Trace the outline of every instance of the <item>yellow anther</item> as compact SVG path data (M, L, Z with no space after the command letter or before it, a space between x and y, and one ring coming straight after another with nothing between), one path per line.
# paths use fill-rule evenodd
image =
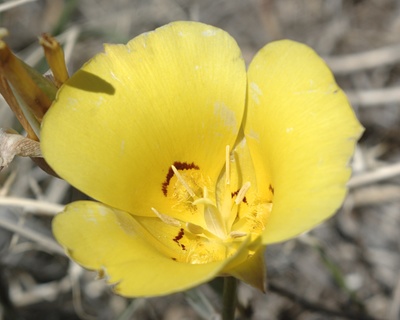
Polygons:
M247 192L251 186L251 183L248 181L243 185L239 191L237 196L235 200L235 204L238 205L242 202Z
M154 208L152 207L151 209L160 220L169 225L177 227L180 227L181 225L180 221L171 217L161 213Z
M204 233L205 230L200 226L189 222L188 223L187 221L186 226L189 231L190 232L194 234L200 234Z
M229 236L232 238L238 238L242 237L247 236L247 233L246 232L238 231L234 231L230 232Z
M178 171L174 165L171 166L171 167L175 175L179 181L183 186L192 198L196 197L195 193L193 191L187 183L184 178Z

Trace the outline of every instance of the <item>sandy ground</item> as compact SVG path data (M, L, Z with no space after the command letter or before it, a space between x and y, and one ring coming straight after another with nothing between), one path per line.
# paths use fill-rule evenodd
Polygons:
M390 0L205 0L200 1L178 0L81 0L37 0L0 12L0 26L8 28L11 35L6 40L16 53L30 64L45 72L42 54L36 39L43 32L51 32L65 47L69 70L73 72L94 54L102 50L102 43L126 42L134 36L175 20L197 20L226 29L238 41L247 63L265 43L286 37L308 44L324 57L333 70L339 83L348 94L355 111L366 130L357 149L353 164L354 174L347 199L337 215L305 236L267 248L266 256L268 267L269 289L265 295L243 284L239 289L240 312L236 313L238 319L297 319L301 320L332 319L400 319L400 55L400 1ZM49 222L59 206L48 203L61 204L84 197L64 182L44 174L28 159L16 159L10 167L0 173L0 293L4 319L17 319L203 319L190 305L188 295L182 293L160 298L130 300L114 295L102 281L95 280L95 274L83 270L70 262L54 243ZM20 128L4 101L0 99L0 128ZM199 289L211 303L210 310L220 311L220 300L215 292L205 285ZM35 202L24 203L28 198Z

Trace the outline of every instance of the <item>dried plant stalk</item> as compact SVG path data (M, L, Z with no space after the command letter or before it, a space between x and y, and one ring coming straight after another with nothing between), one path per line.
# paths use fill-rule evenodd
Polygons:
M43 157L40 149L40 143L34 140L25 137L18 134L5 131L0 128L0 170L9 165L15 156L32 157L36 158L39 157Z

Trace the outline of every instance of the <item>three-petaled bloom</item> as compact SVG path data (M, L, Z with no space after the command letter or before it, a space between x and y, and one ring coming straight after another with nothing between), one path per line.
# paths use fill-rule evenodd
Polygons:
M264 290L265 271L263 252L265 245L290 238L310 229L334 213L343 200L350 171L348 164L356 141L362 130L344 94L337 86L331 73L322 60L307 46L291 41L278 41L265 46L252 61L247 72L237 44L226 32L211 26L194 22L176 22L135 38L126 45L107 45L104 52L96 56L63 85L56 100L45 117L41 131L42 148L45 158L61 177L100 202L87 201L72 203L54 219L53 230L57 239L68 251L70 257L83 266L106 275L118 293L128 296L149 296L166 294L186 289L220 275L230 275Z

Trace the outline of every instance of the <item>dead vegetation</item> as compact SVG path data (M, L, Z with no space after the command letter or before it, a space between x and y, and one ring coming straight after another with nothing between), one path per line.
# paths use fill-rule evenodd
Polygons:
M276 39L288 38L307 43L324 56L336 75L338 81L347 93L360 120L366 129L353 161L354 176L349 184L350 190L342 209L336 216L307 235L285 243L268 247L266 254L270 286L266 295L244 285L239 288L240 319L381 319L400 320L400 31L400 2L393 0L215 0L150 0L100 0L31 0L12 8L8 7L21 1L9 1L0 3L0 26L9 29L8 43L26 62L45 72L46 68L37 38L42 32L53 33L63 45L70 72L74 71L93 55L101 50L104 42L125 42L136 35L175 20L197 20L223 28L237 40L248 63L263 44ZM69 261L52 237L50 226L51 217L62 208L61 204L85 197L65 183L44 173L28 159L17 158L0 176L0 296L3 319L201 319L202 315L193 308L200 305L211 312L219 310L218 295L207 286L201 286L200 292L211 304L199 302L199 292L173 295L161 298L128 300L113 294L103 282L94 279L94 274L83 270ZM20 128L4 101L0 99L0 127L5 128Z

